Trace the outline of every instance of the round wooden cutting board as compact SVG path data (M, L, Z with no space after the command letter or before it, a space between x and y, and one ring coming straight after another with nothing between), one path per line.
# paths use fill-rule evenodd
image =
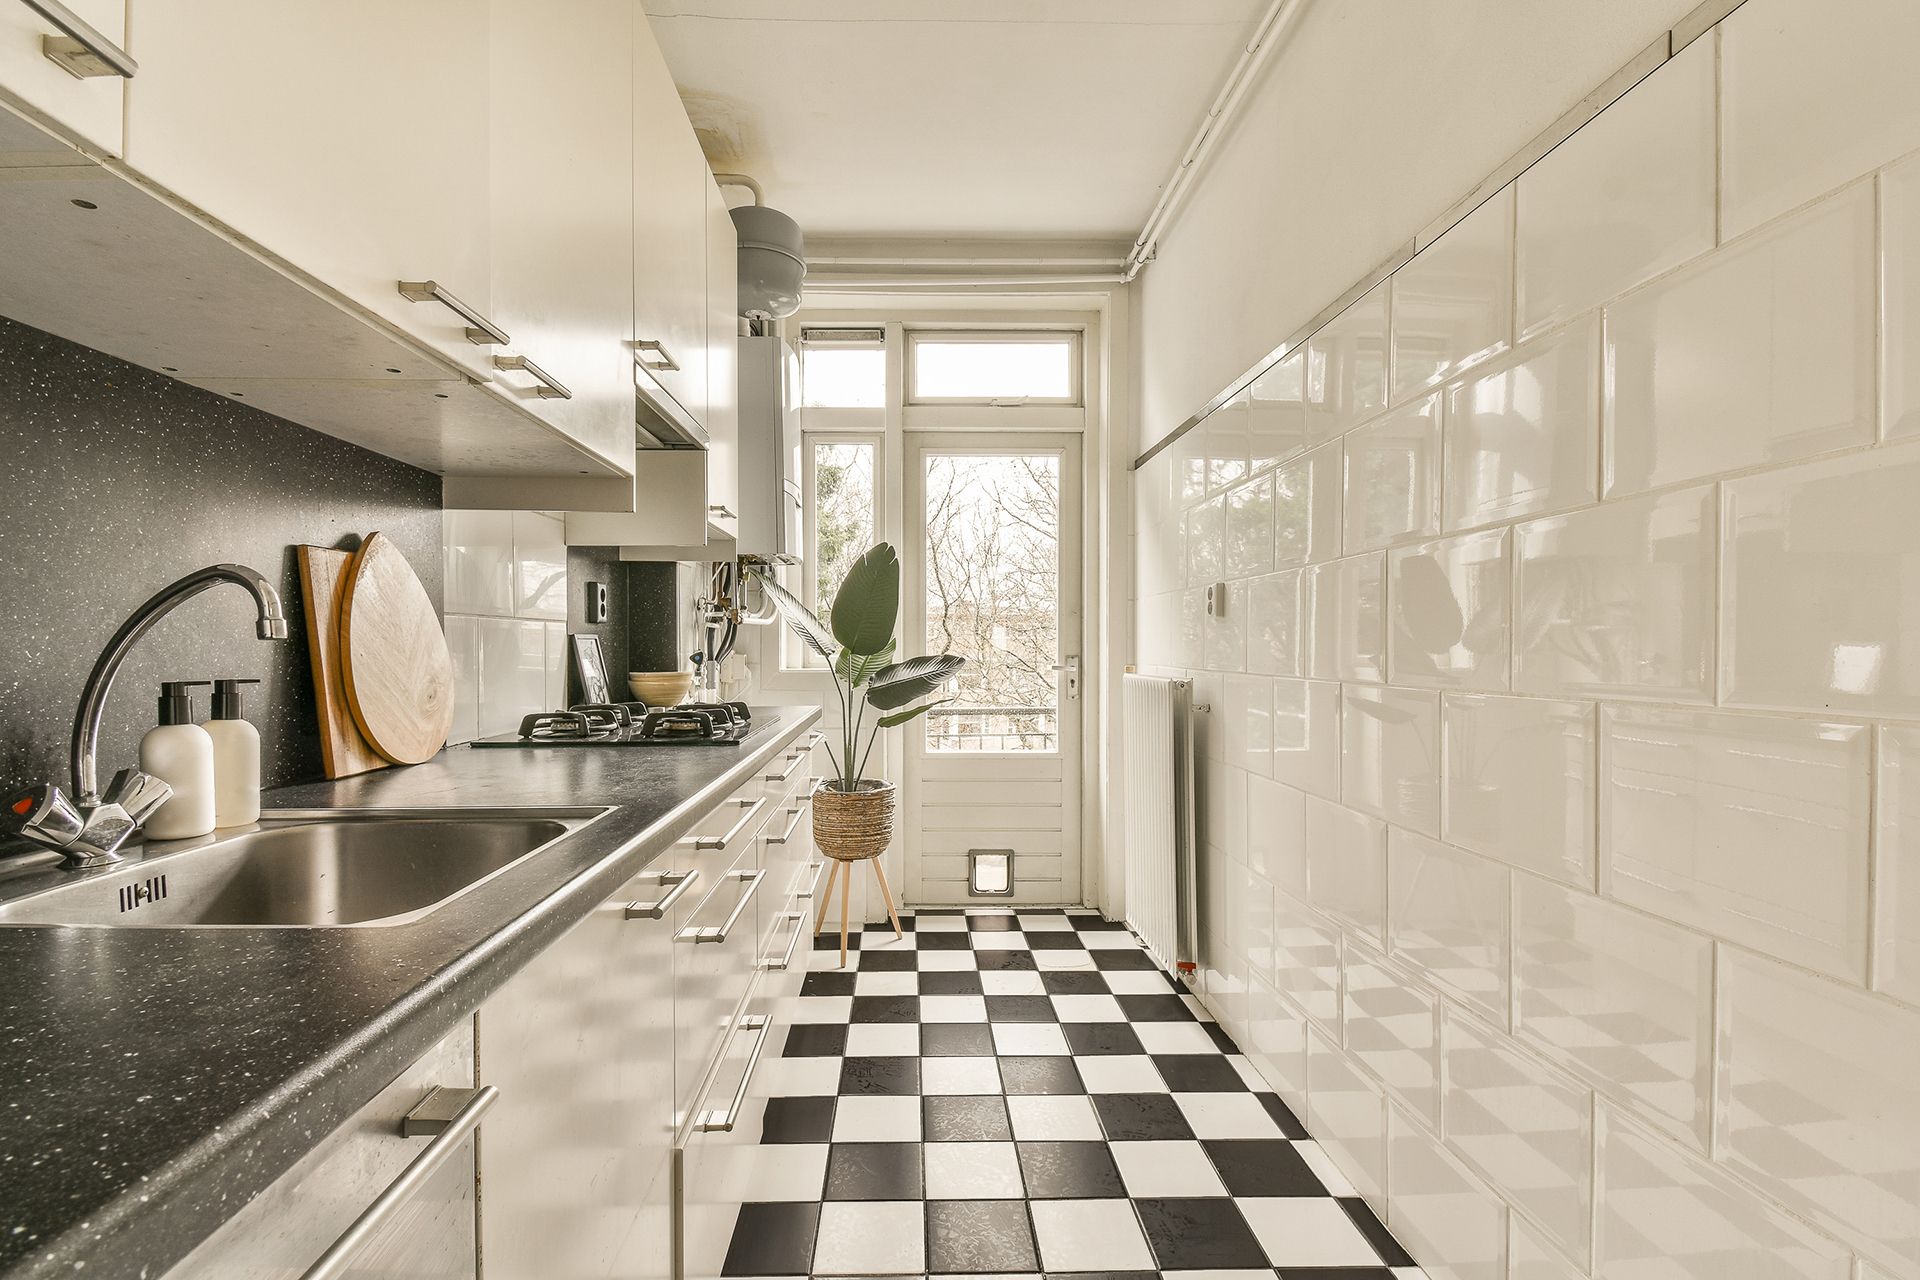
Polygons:
M398 764L418 764L430 758L446 743L453 721L451 656L433 603L402 551L377 531L366 538L350 566L341 611L340 655L344 688L351 715L369 744L382 756Z

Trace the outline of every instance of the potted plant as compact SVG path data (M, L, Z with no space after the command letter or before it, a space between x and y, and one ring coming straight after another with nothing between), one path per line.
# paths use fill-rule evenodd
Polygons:
M828 662L842 713L837 751L830 741L827 748L836 775L818 786L813 797L814 840L828 856L844 863L878 856L892 837L895 789L893 783L864 777L879 731L906 724L945 700L923 703L964 665L964 657L947 654L896 659L895 629L900 599L900 566L894 547L884 542L874 545L851 566L834 597L826 622L764 572L760 574L769 597L804 644Z

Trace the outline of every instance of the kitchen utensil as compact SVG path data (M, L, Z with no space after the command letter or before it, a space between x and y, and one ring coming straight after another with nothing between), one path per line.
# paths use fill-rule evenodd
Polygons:
M296 546L317 710L324 771L329 780L389 767L390 762L371 747L356 724L347 701L341 673L339 604L347 588L347 574L354 558L351 552L311 545Z
M362 734L375 751L394 763L415 764L431 758L446 742L453 720L451 656L434 605L404 554L391 540L376 531L366 537L349 570L341 611L341 667L347 703Z

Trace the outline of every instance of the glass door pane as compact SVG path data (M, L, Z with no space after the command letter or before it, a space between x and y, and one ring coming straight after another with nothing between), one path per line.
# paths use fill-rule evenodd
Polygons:
M924 464L925 519L926 651L962 654L968 661L958 675L954 701L934 709L925 719L925 747L928 752L1058 752L1061 709L1057 665L1061 660L1061 456L1056 452L928 452Z

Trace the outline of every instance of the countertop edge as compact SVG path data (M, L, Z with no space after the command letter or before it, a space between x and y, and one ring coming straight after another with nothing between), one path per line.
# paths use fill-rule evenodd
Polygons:
M6 1272L8 1280L72 1275L79 1265L96 1274L160 1278L360 1109L527 964L691 829L697 819L820 720L817 706L795 716L723 774L507 922L321 1057L235 1108L233 1123L221 1125L175 1159L91 1211L83 1222L42 1242L38 1249ZM237 1162L245 1176L222 1186L222 1176ZM169 1218L166 1231L152 1230L155 1217Z

